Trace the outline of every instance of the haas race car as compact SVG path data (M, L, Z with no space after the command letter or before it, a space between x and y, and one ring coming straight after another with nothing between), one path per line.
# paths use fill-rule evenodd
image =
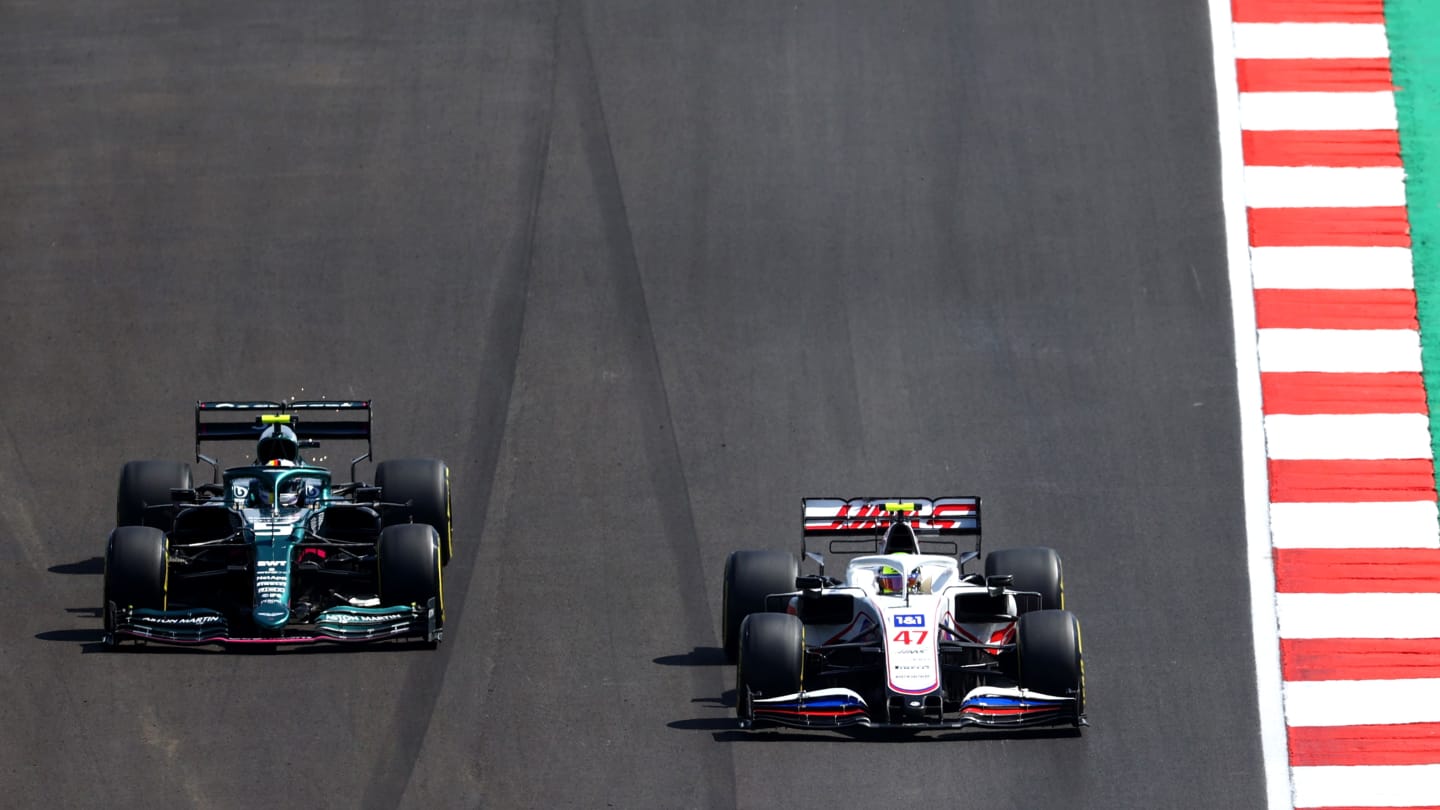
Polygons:
M130 461L121 470L117 502L117 525L105 545L104 643L111 647L126 639L179 644L290 644L321 641L358 642L404 637L432 645L441 639L444 617L442 570L452 551L449 470L443 462L418 458L378 463L373 486L355 480L356 465L371 458L372 415L369 401L198 402L195 411L195 459L212 467L211 483L193 484L190 464L167 461ZM331 471L303 458L301 450L319 447L321 440L363 442L366 451L350 462L350 482L334 482ZM249 442L256 452L251 463L221 470L218 461L201 453L202 442Z
M729 556L724 570L723 643L727 658L736 664L736 711L742 728L771 724L799 727L1004 728L1086 725L1084 672L1079 621L1064 606L1062 564L1055 550L1039 547L996 550L984 557L983 574L965 569L981 557L981 497L949 497L933 499L804 499L801 557L778 551L736 551ZM852 555L838 577L826 574L826 558L811 547L823 538L830 553ZM799 575L800 561L818 563L819 574ZM974 538L974 548L960 553L958 538Z

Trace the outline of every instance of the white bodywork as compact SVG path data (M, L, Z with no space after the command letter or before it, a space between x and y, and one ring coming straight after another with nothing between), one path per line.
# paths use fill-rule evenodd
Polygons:
M848 563L843 586L825 589L827 593L851 593L856 597L854 615L846 625L807 625L807 642L819 645L873 641L885 648L888 685L892 692L907 695L927 694L940 687L939 640L958 640L1001 644L1013 641L1015 622L981 623L957 623L951 609L956 594L963 591L985 592L983 585L962 581L958 560L948 556L920 554L890 554L856 557ZM919 574L918 587L901 594L881 594L876 579L882 567L900 570L903 582L909 582L912 571ZM1013 597L1005 596L1005 613L1013 616L1016 610Z

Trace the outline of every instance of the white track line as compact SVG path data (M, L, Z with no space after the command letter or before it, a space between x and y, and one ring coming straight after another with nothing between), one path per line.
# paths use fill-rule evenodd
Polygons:
M1378 639L1440 638L1440 593L1352 593L1330 594L1282 593L1277 596L1280 638L1292 639L1365 638Z
M1368 92L1267 92L1240 94L1240 117L1243 128L1247 130L1396 130L1398 121L1392 91L1372 91Z
M1270 459L1410 459L1431 457L1431 448L1428 416L1424 414L1405 413L1397 414L1298 415L1280 414L1267 416L1265 420L1268 454Z
M1234 26L1235 56L1240 59L1365 58L1385 58L1389 56L1388 42L1384 25L1376 23L1353 24L1349 23L1241 23Z
M1290 681L1285 684L1285 708L1287 720L1291 726L1304 727L1428 723L1440 722L1440 679L1420 679L1313 681Z
M1273 542L1275 548L1440 548L1440 516L1433 501L1390 503L1273 503L1270 508L1270 519Z
M1391 807L1419 808L1440 805L1440 765L1413 765L1409 766L1343 766L1295 767L1293 776L1295 805L1300 807L1349 806L1372 808Z
M1402 247L1256 247L1251 249L1251 262L1255 288L1320 289L1414 289L1411 249Z
M1246 543L1246 557L1250 588L1252 649L1254 653L1258 720L1266 790L1266 803L1269 810L1293 809L1288 763L1289 755L1283 709L1281 667L1276 634L1278 624L1268 514L1268 471L1265 455L1260 367L1255 341L1256 323L1249 259L1248 222L1244 192L1244 168L1233 21L1230 0L1209 0L1210 25L1217 103L1217 129L1220 157L1221 187L1235 352Z
M1245 169L1247 204L1253 208L1277 208L1402 206L1406 204L1403 168L1396 167L1292 167L1250 166Z
M1421 371L1419 333L1413 330L1341 330L1263 329L1258 334L1260 365L1263 371L1369 372Z

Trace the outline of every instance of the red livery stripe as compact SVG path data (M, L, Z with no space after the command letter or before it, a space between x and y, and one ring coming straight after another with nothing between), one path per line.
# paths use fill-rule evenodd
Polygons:
M1242 136L1245 165L1254 166L1393 167L1402 166L1397 132L1393 130L1361 130L1357 131L1243 131Z
M1381 549L1302 549L1280 548L1274 550L1277 593L1440 593L1440 549L1428 548Z
M1287 681L1352 680L1391 680L1421 678L1440 678L1440 639L1281 639L1282 677Z
M1361 23L1384 23L1383 0L1232 0L1233 21L1237 23L1330 22Z
M1261 377L1265 414L1369 414L1428 413L1425 388L1419 372L1356 373L1289 372L1264 372Z
M1326 727L1291 727L1288 731L1292 766L1416 765L1440 763L1440 723L1416 723L1412 724Z
M1251 245L1257 247L1284 246L1410 246L1406 208L1402 206L1388 207L1334 208L1249 208L1248 214Z
M1259 289L1255 291L1257 328L1326 329L1418 329L1415 294L1412 290Z
M1270 459L1268 463L1272 502L1371 502L1436 501L1436 494L1432 460L1428 459L1376 460L1288 460Z
M1355 59L1237 59L1239 88L1241 92L1370 92L1394 90L1389 58L1362 58Z

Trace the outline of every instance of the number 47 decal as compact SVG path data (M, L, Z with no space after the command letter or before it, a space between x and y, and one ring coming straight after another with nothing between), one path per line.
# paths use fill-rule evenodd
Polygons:
M894 635L891 640L892 642L905 645L917 645L924 644L929 632L928 630L901 630Z

